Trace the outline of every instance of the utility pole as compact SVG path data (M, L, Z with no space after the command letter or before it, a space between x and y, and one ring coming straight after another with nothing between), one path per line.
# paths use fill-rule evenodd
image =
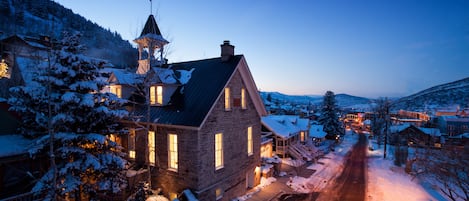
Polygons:
M386 98L384 103L385 111L385 132L384 147L384 151L383 158L386 158L387 152L387 142L389 127L389 114L390 104L387 98Z

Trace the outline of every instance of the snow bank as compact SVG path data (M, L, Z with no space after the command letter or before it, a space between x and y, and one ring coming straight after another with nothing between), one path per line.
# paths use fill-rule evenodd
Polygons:
M422 186L417 178L414 177L405 173L404 168L395 166L393 162L393 152L388 150L387 160L383 158L384 147L382 144L381 148L373 151L368 150L368 179L366 195L368 201L399 201L416 200L420 201L435 200L447 200L440 195L437 191L430 186ZM378 147L374 139L372 142L373 147Z

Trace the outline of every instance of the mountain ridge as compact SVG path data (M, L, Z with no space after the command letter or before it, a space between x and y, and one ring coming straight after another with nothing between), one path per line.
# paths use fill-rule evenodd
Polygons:
M457 105L461 107L469 107L469 77L467 77L462 79L438 85L425 89L421 91L399 99L393 103L393 109L419 110L426 110Z
M81 41L87 48L84 54L93 57L107 60L117 67L134 67L137 63L137 50L127 41L122 39L119 33L110 31L109 29L105 29L92 21L53 1L49 0L43 0L39 1L33 0L0 0L0 23L1 39L16 34L34 37L38 37L41 35L45 35L55 39L60 39L63 31L72 32L78 31L82 33Z

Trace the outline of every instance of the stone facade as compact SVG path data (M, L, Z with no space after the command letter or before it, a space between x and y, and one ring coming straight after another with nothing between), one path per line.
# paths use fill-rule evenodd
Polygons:
M157 165L152 171L152 187L162 188L164 195L169 197L186 189L190 189L201 200L216 200L216 190L219 189L222 193L220 200L230 200L235 197L245 194L247 189L260 183L260 174L256 169L260 164L261 123L260 118L248 93L246 93L246 109L233 105L231 111L225 111L224 104L224 92L222 92L200 128L188 128L173 126L160 126L152 127L156 132ZM168 133L177 134L178 138L178 172L168 169ZM227 87L230 87L232 103L234 99L241 99L241 88L246 88L239 72L235 72ZM223 168L215 170L215 136L218 132L223 134ZM252 127L253 143L253 154L247 155L247 133L248 127ZM137 145L141 149L145 149L144 140L140 140Z

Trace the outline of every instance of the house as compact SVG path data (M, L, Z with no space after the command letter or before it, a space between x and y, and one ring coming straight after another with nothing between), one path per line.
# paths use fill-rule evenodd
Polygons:
M127 107L133 117L125 122L131 135L127 137L122 136L121 142L128 153L129 159L137 167L148 167L151 173L151 185L152 189L161 188L164 195L172 199L184 191L190 190L200 200L228 200L245 194L247 190L260 183L260 172L261 118L266 112L244 55L234 55L234 46L225 40L221 46L221 57L168 64L163 57L163 48L168 42L163 38L154 18L150 15L141 34L135 41L138 45L139 53L139 65L134 75L114 73L110 76L111 87L121 88L120 97L132 99L136 103ZM133 76L135 82L126 79Z
M39 174L47 168L47 161L43 155L35 158L30 158L27 148L30 144L31 140L25 138L21 135L10 135L0 135L0 199L2 199L23 193L29 192L33 186L36 180L41 175Z
M394 125L390 127L390 131L389 142L390 144L397 145L397 144L406 146L408 145L425 146L429 146L439 148L441 148L441 145L444 141L439 129L435 128L428 128L418 127L414 125L410 124L403 124L399 125Z
M0 44L2 45L0 63L1 70L6 67L6 73L0 76L0 85L2 86L0 89L0 98L9 98L9 88L20 85L25 85L32 78L32 74L37 71L36 66L41 65L47 57L47 52L49 45L48 37L44 37L37 38L19 35L13 35L0 40Z
M282 157L286 157L292 155L296 155L297 158L301 158L303 157L291 152L295 152L289 148L293 145L301 143L304 144L308 141L309 131L309 119L303 119L298 116L290 115L271 115L262 117L262 124L264 132L272 132L273 145L273 149L278 156Z
M449 136L453 136L469 132L469 118L465 118L456 116L439 116L437 119L438 127L442 133L444 133Z
M325 140L325 136L328 134L323 130L323 125L315 124L313 124L310 126L309 135L312 140L312 142L318 145Z

